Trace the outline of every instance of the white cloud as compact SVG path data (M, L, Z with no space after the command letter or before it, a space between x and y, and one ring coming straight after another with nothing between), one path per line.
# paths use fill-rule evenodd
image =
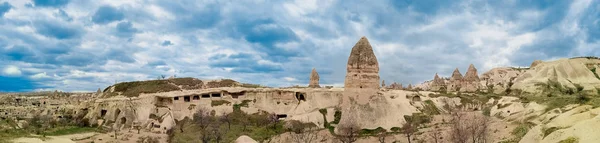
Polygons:
M18 67L14 66L10 65L12 66L8 66L4 68L3 73L4 75L9 76L21 76L22 72L21 71Z
M30 78L35 79L39 79L50 78L50 76L48 76L46 72L42 72L44 73L40 73L30 76Z

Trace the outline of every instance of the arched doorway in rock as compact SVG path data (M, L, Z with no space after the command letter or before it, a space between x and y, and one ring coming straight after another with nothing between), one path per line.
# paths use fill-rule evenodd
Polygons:
M120 124L122 125L126 125L125 124L127 120L125 117L122 117L120 120Z
M299 101L306 101L304 93L298 92L296 92L296 99Z

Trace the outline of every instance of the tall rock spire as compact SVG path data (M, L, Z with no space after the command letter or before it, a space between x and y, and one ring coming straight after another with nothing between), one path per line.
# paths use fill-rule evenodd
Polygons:
M320 78L318 73L317 72L315 68L313 68L311 73L310 78L309 87L314 88L318 88L320 87L319 82Z
M475 65L471 64L470 65L465 75L464 80L469 81L480 81L479 77L478 76L477 69L473 66Z
M366 37L361 37L359 41L355 45L352 50L348 59L347 70L347 74L345 80L345 88L348 89L355 88L360 89L364 88L373 89L379 89L379 82L380 78L378 72L379 72L379 68L377 59L373 51L373 49Z
M452 77L451 75L450 81L458 81L462 80L463 77L458 68L456 68L453 72Z

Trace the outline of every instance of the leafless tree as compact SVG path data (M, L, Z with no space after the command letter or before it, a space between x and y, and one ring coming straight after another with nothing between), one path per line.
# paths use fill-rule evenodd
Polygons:
M435 129L428 135L433 139L431 140L435 143L439 143L439 140L441 136L441 131L440 133L439 129Z
M200 109L195 112L197 113L194 113L193 118L194 123L200 127L202 129L203 129L207 128L213 118L208 111L203 108L200 108Z
M414 134L415 133L417 132L417 127L411 123L408 122L404 124L401 129L401 133L405 135L407 138L408 143L411 143L411 138Z
M272 128L275 129L278 122L279 122L279 118L278 117L275 113L272 113L268 115L267 118L268 123L273 125Z
M488 117L480 114L474 113L469 113L457 112L452 114L451 127L451 141L457 143L465 143L469 142L476 143L483 143L487 142L487 138L489 133L489 129L490 121Z
M348 121L342 124L339 124L337 128L338 128L338 132L337 137L342 143L352 143L357 141L359 137L359 133L360 129L356 122L352 119L348 119Z
M387 133L385 132L379 132L377 136L378 137L378 141L381 143L385 143L385 140L387 136Z
M307 127L301 123L297 125L301 126L299 127L292 127L294 128L290 134L292 142L297 143L310 143L317 142L317 141L319 137L318 133L318 129L316 125Z
M226 123L227 123L228 129L231 129L231 121L232 123L231 115L226 113L223 113L219 118L220 121Z
M209 132L212 136L214 140L216 143L220 143L222 141L223 137L226 133L226 132L227 131L220 127L223 125L223 122L217 120L213 120L215 121L211 124Z

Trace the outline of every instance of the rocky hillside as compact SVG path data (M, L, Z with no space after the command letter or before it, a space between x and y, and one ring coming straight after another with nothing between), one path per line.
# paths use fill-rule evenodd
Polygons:
M580 58L562 59L554 61L544 62L536 64L536 65L517 77L511 89L520 90L532 93L539 93L542 89L539 87L551 83L556 83L561 87L568 89L575 89L581 87L585 92L594 93L600 88L600 80L599 73L596 69L600 68L600 61L598 58L590 57L582 57Z
M185 78L175 78L155 80L125 82L122 82L105 88L103 92L105 97L111 97L121 95L128 97L136 97L143 93L153 93L174 91L181 90L205 89L207 88L230 87L260 87L259 85L247 84L243 84L231 79L212 80L208 80L204 81L194 78L187 77Z

